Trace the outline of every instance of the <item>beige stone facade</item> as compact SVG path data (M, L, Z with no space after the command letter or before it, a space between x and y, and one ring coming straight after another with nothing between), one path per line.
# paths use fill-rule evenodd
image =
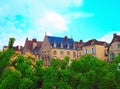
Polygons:
M109 49L109 60L110 62L114 60L115 56L117 56L120 52L120 35L115 34L114 33L113 38L110 44Z
M108 50L107 52L108 48L108 44L105 42L103 42L95 40L91 40L87 42L86 42L82 48L83 50L83 54L85 55L86 54L90 54L102 60L106 60L107 62L108 58Z
M72 45L70 44L69 45L67 44L65 46L67 47L64 48L64 44L63 42L62 41L66 40L63 38L54 37L53 39L55 40L51 42L53 43L51 43L48 36L45 36L45 37L42 44L40 51L40 56L43 61L44 59L44 64L47 65L49 65L52 58L58 59L62 59L60 60L64 59L65 56L69 56L71 60L72 59L76 59L77 57L77 50L75 49L72 48L74 47L70 48L70 47L75 45L73 43ZM63 46L62 44L63 47L59 47L61 46L61 43L63 43ZM71 41L73 39L70 39L66 38ZM61 40L60 42L57 42L58 39L58 41ZM69 41L67 42L65 43L69 43ZM57 47L54 47L55 46Z

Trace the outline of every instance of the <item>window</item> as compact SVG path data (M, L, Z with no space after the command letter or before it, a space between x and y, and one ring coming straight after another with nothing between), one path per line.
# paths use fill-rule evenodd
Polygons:
M70 48L69 44L68 42L67 46L68 50Z
M75 49L75 45L73 45L73 49Z
M64 52L62 51L60 51L60 55L64 55Z
M90 52L92 53L90 54L95 54L95 48L91 48Z
M70 55L70 51L67 51L67 55Z
M73 57L75 58L76 57L76 53L74 51L73 53Z
M60 48L63 48L63 43L61 41L60 46Z
M54 55L57 55L57 51L55 49L53 52Z
M113 54L112 52L110 55L110 60L113 60L115 56L114 52Z
M56 42L54 42L53 45L54 48L56 48Z
M88 50L86 48L84 51L84 54L88 54Z
M104 50L105 55L109 54L108 53L107 49Z
M120 44L118 44L118 48L120 48Z
M81 52L79 52L79 56L81 56Z

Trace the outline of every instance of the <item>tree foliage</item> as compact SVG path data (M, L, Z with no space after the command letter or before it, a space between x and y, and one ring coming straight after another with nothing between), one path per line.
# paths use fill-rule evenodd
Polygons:
M13 45L15 41L15 38L10 38L9 41L8 48L11 49L13 48Z
M106 62L107 61L102 61L99 59L90 55L86 55L81 57L81 58L74 60L70 60L70 58L69 57L65 57L64 60L56 59L52 59L50 66L46 67L46 65L45 67L42 60L38 60L33 64L31 60L27 58L22 55L17 55L12 65L10 64L11 62L11 57L15 54L14 50L10 49L7 50L0 53L0 89L120 89L120 70L117 69L118 65L118 64L120 61L120 55L117 56L112 63Z

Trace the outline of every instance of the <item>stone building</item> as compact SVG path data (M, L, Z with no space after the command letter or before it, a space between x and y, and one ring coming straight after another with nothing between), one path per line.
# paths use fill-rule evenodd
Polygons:
M37 58L41 58L39 56L39 53L42 43L41 41L37 41L37 39L35 39L29 40L27 37L23 48L22 54L23 52L23 54L30 53L37 56Z
M85 45L82 46L83 54L83 55L87 54L91 54L96 57L97 57L102 60L106 60L107 62L108 58L108 43L100 41L95 40L97 39L93 39L91 40L90 40L83 44Z
M113 61L113 60L115 57L116 56L120 53L120 35L114 34L113 33L113 38L110 44L109 49L109 60L110 62Z
M69 56L71 60L72 59L76 59L77 57L77 52L75 44L72 38L68 38L67 36L63 37L59 37L49 36L45 35L44 40L41 47L40 52L40 56L43 61L44 59L44 63L45 65L49 65L52 58L56 58L57 60L57 58L62 60L62 58L63 60L65 56Z

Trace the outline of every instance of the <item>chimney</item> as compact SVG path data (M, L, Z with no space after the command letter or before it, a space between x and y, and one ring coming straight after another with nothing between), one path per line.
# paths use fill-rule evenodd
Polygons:
M18 51L19 47L19 46L17 45L16 47Z
M24 47L20 46L20 50L21 49Z
M84 40L80 40L80 43L84 42L82 41Z
M114 37L118 34L114 33L113 36Z
M64 39L67 43L68 40L68 37L66 36L65 35Z
M28 40L28 38L25 39Z
M32 39L33 42L37 42L37 40L36 39Z

